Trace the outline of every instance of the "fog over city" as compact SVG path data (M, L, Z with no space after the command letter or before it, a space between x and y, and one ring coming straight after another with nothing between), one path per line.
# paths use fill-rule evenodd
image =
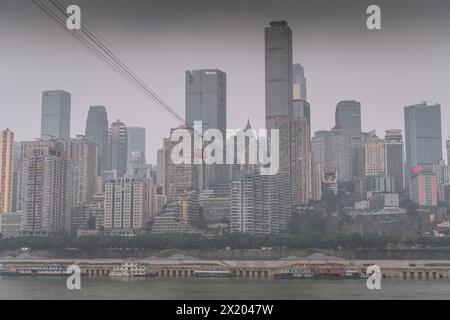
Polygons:
M450 2L446 0L416 1L375 1L381 8L382 30L371 31L366 28L366 9L373 1L360 0L278 1L206 0L192 1L170 0L160 1L84 0L80 1L60 1L65 5L76 4L81 7L83 21L154 90L180 114L184 117L185 99L185 70L202 69L219 69L227 73L227 100L228 128L244 128L248 117L255 128L264 128L265 93L264 80L264 29L272 20L286 20L293 32L293 61L304 66L311 112L312 131L334 127L334 113L337 102L346 99L361 101L363 131L376 129L378 136L383 137L385 128L404 128L403 107L424 101L441 103L443 140L447 138L450 125L450 22L448 18ZM156 162L156 150L161 147L162 140L178 123L151 100L144 96L83 47L30 1L0 0L0 95L1 107L0 128L10 127L16 134L16 142L40 137L41 91L60 89L70 92L72 96L71 136L84 133L89 105L105 105L110 123L119 119L129 126L141 126L147 129L147 161Z

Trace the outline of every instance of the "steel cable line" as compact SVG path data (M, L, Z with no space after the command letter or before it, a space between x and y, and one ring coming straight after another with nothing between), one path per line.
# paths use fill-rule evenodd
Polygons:
M130 84L140 91L144 94L147 94L143 89L139 87L137 83L125 73L119 69L113 66L114 61L110 61L106 56L102 55L102 53L90 43L83 38L77 33L71 32L66 28L64 20L54 13L45 5L39 0L32 0L39 8L43 10L45 14L54 19L63 26L64 30L68 32L75 38L84 46L95 55L104 62L116 72L130 82Z
M75 37L94 54L108 64L117 71L138 90L151 98L167 112L177 120L183 124L186 124L185 119L181 116L155 92L138 76L120 59L84 24L81 25L81 32L72 32L66 28L66 21L53 12L49 7L45 5L39 0L33 0L33 2L49 16L54 19L60 24L71 34ZM55 0L49 0L66 18L69 16L64 8L59 1Z

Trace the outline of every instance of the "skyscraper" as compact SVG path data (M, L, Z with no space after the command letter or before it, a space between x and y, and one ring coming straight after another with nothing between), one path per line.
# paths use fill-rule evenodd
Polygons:
M394 178L395 186L395 191L401 191L404 187L404 152L403 150L404 144L402 140L402 134L400 129L390 129L386 130L385 139L385 165L386 175L390 176Z
M67 175L68 188L71 206L77 206L88 203L96 193L97 189L98 181L100 178L98 171L98 163L99 159L98 152L99 146L93 141L83 136L79 135L74 139L66 139L62 140L67 156L68 163L67 166L68 177Z
M305 77L304 70L303 66L299 63L297 63L293 65L293 100L307 100L307 82Z
M187 124L193 126L195 121L202 121L205 129L211 128L218 129L225 133L227 126L226 90L226 73L217 69L206 69L204 70L198 70L186 71L186 100L185 111Z
M335 172L337 182L348 182L352 180L352 152L351 137L345 130L337 128L333 128L328 136L326 134L325 147L325 161L324 172Z
M201 70L186 71L186 104L185 108L186 116L186 120L189 125L193 126L195 121L202 121L203 129L219 129L224 137L226 136L227 120L226 93L226 73L216 69L207 69ZM201 167L202 184L207 188L211 188L217 185L225 179L226 173L226 166L221 164L209 164Z
M446 142L447 158L447 165L449 165L450 167L450 140L447 140Z
M146 164L145 154L146 150L145 146L146 140L146 133L145 128L137 127L127 127L128 151L128 164L127 173L132 174L134 170L137 166L144 165Z
M408 173L411 173L411 169L420 166L430 169L432 165L442 159L442 146L441 123L441 110L439 104L428 104L424 102L416 105L408 106L404 108L405 125L406 159Z
M70 138L70 125L71 103L71 97L70 93L60 90L56 90L54 91L44 91L42 95L42 103L41 126L41 137L48 135L50 135L56 138Z
M365 176L374 176L383 175L385 172L385 144L383 139L379 139L378 137L374 136L375 137L370 137L366 139L364 143L365 157Z
M149 185L150 181L146 179L136 179L129 177L124 177L109 181L105 186L105 207L104 226L106 230L134 230L144 228L149 216Z
M266 104L265 108L266 124L266 128L270 129L274 128L274 121L277 116L292 116L293 86L293 75L292 40L292 32L286 21L276 21L270 23L270 26L265 28L265 96Z
M230 232L254 234L283 234L288 232L288 228L292 215L291 193L289 191L290 177L285 173L273 175L261 175L255 174L244 175L239 181L232 181L230 203Z
M128 147L127 128L124 123L119 120L115 122L111 123L108 138L108 170L111 170L115 172L117 177L122 177L126 174L127 170L127 158Z
M360 102L353 100L345 100L338 103L336 107L335 118L335 123L337 128L345 130L350 136L356 136L361 134L361 107Z
M14 145L14 134L11 130L7 129L4 131L0 132L0 214L2 213L11 212L12 207L13 183L13 167Z
M292 200L293 204L305 204L310 200L311 194L311 154L310 143L309 126L306 118L276 117L274 124L274 128L279 130L279 152L280 164L279 173L285 173L290 177L291 181Z
M413 174L411 178L410 186L409 190L410 194L410 199L417 203L421 207L433 207L437 205L438 197L437 183L437 179L435 174L430 172L418 172Z
M98 172L100 173L108 168L108 121L106 108L103 106L91 106L89 110L87 120L86 122L85 137L90 139L94 141L98 146L99 158Z
M26 216L26 221L25 232L32 234L42 234L57 233L65 231L67 227L68 220L67 220L70 207L68 203L67 184L67 155L62 144L55 140L46 138L35 141L22 142L21 192L21 207Z

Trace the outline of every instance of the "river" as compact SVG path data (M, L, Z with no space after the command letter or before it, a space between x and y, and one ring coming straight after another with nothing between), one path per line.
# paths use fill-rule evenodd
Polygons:
M364 280L287 280L227 278L222 279L188 278L171 279L160 278L124 279L96 278L81 278L81 290L68 290L66 286L66 279L61 277L26 277L2 276L0 280L0 299L14 300L19 299L87 299L166 299L171 300L244 299L300 299L304 300L319 299L430 299L435 300L450 299L450 280L424 280L420 281L398 280L382 280L381 290L368 290Z

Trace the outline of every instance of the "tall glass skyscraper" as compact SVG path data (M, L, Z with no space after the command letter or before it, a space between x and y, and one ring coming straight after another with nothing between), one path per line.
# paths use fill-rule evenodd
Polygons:
M226 92L226 73L216 69L207 69L201 70L186 71L186 104L185 106L186 120L189 125L193 126L195 121L202 121L203 129L220 129L225 138L227 123ZM226 176L226 165L217 164L213 165L203 166L202 179L202 183L207 189L218 184L224 180Z
M137 166L146 164L145 154L146 150L145 145L146 139L146 133L145 128L137 127L127 127L128 151L128 173L132 174L137 167Z
M293 65L293 99L296 100L307 100L307 82L305 77L304 70L303 66L299 63L297 63Z
M361 103L354 100L345 100L338 103L336 107L335 118L335 123L337 128L345 130L350 136L357 136L361 134Z
M198 70L186 71L186 103L185 108L186 120L189 125L193 126L195 121L202 121L205 129L210 128L218 129L225 132L227 125L226 94L226 73L216 69L207 69L203 70Z
M386 130L385 139L385 165L386 175L393 177L395 182L395 191L401 191L404 187L404 144L402 140L402 134L401 129L390 129Z
M108 167L108 121L106 108L103 106L91 106L89 110L86 124L85 135L88 138L94 141L98 146L99 159L98 164L98 172L100 173Z
M56 138L70 138L70 125L71 103L71 97L70 93L60 90L56 90L54 91L44 91L42 95L41 131L41 137L48 135L50 135Z
M428 104L424 102L419 104L405 107L404 110L405 125L406 159L407 167L409 171L416 166L422 166L428 168L442 159L442 144L441 121L441 110L439 104Z
M109 164L108 169L115 172L117 177L122 177L126 174L127 170L127 158L128 147L127 128L124 123L118 120L112 123L109 131L108 144L108 157L109 155L108 164Z
M266 124L266 129L273 129L276 116L292 116L293 86L293 73L292 42L292 32L286 21L276 21L270 23L270 26L265 28L265 90L266 104L265 108Z

